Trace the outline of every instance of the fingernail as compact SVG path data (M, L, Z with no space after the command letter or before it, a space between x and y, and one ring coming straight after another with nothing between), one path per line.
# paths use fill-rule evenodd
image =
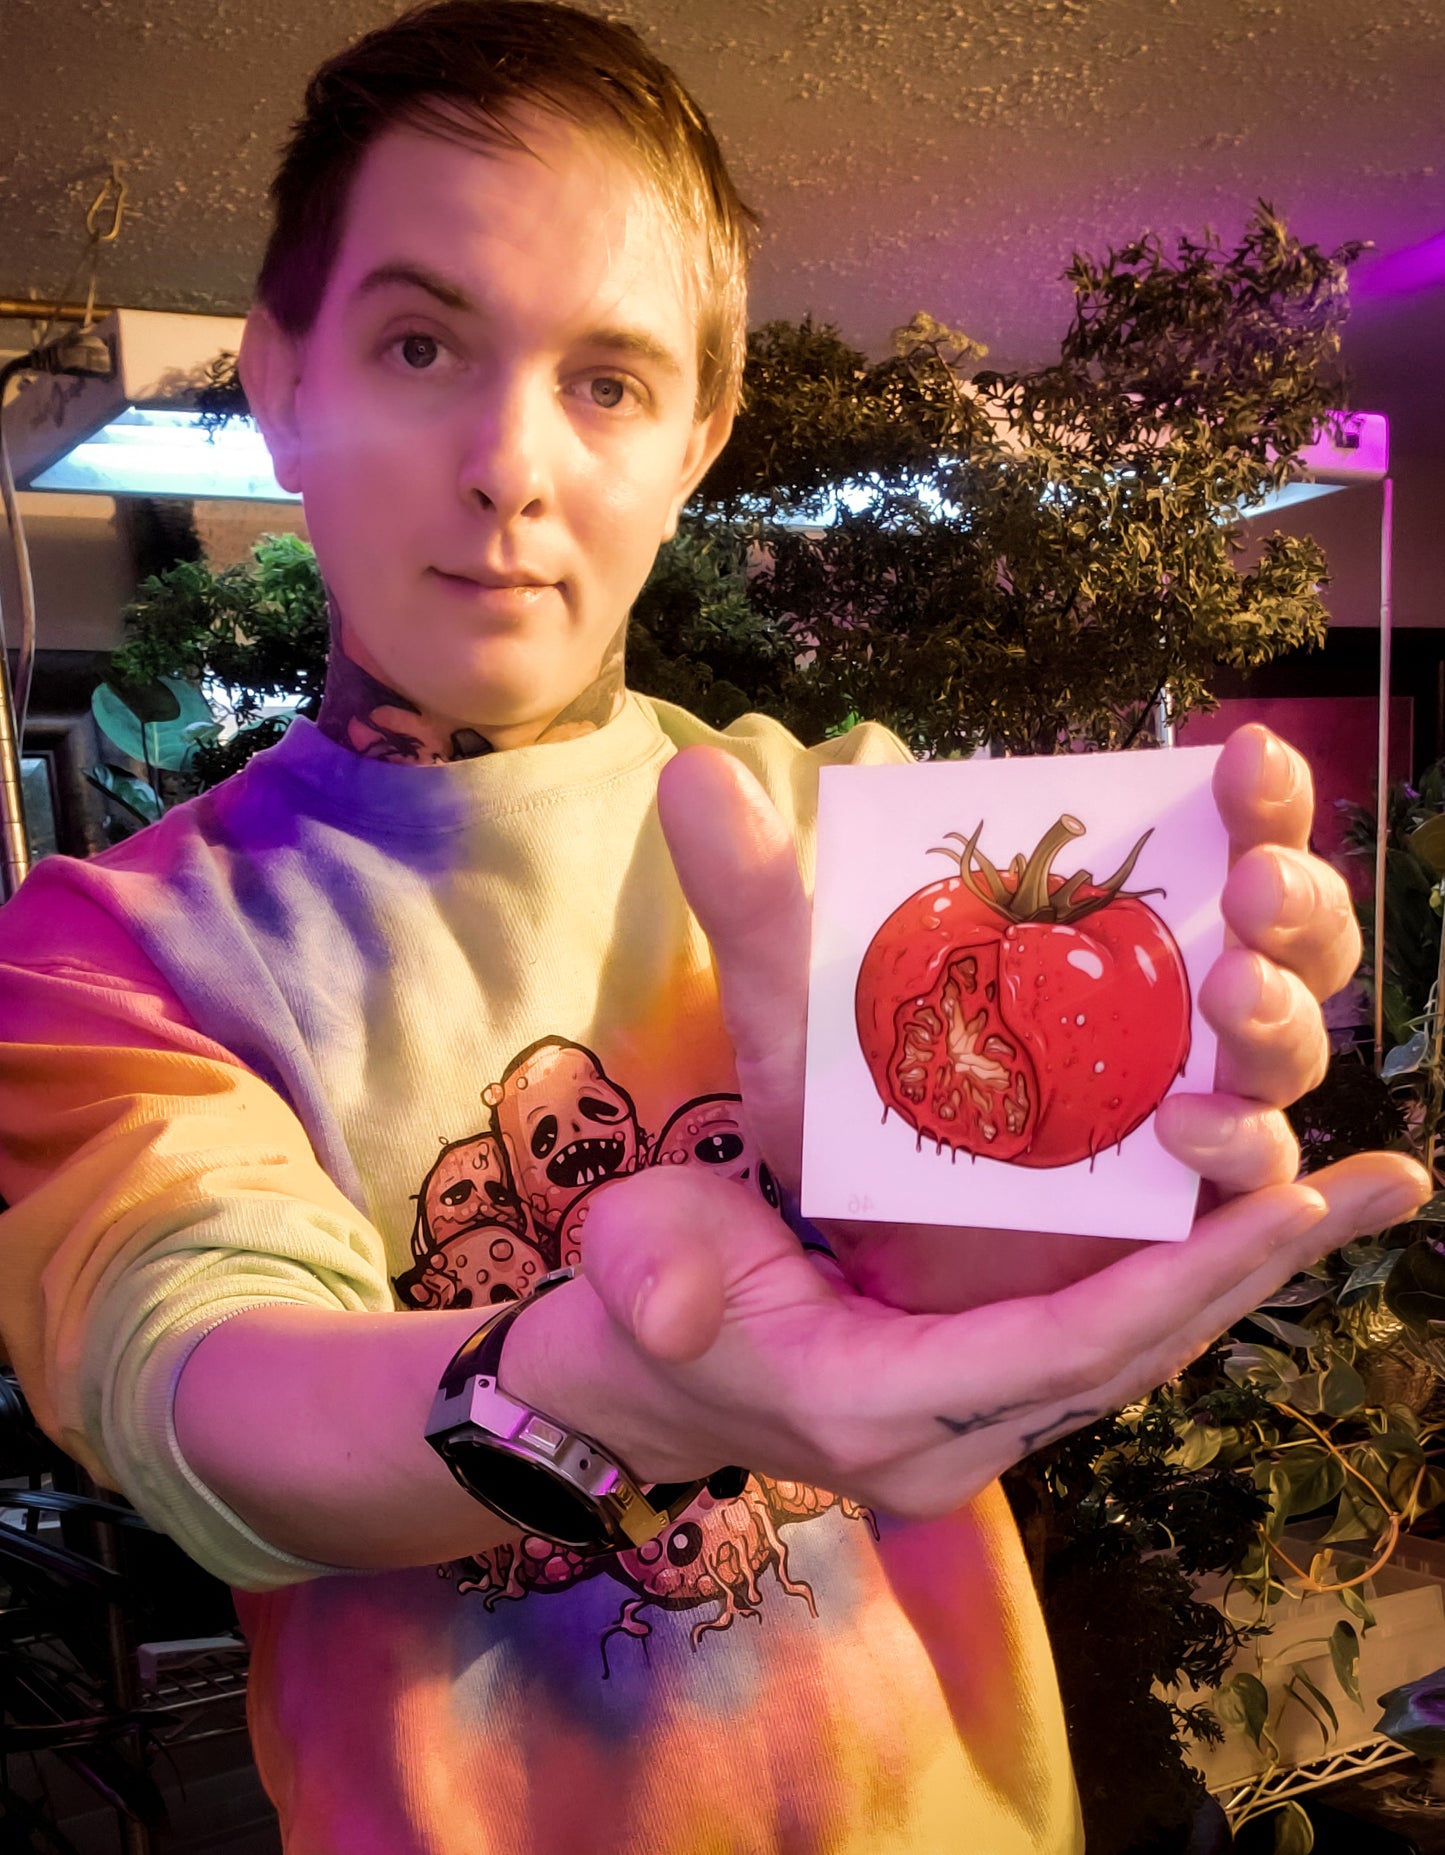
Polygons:
M1283 1025L1291 1016L1294 1004L1293 992L1283 972L1272 963L1261 958L1257 963L1258 990L1256 1003L1251 1015L1260 1029L1272 1029Z
M1283 789L1287 784L1292 788L1290 759L1281 741L1269 731L1265 733L1261 755L1261 776L1270 786L1282 788L1277 797L1289 796Z
M1316 901L1314 886L1300 866L1288 857L1282 857L1276 866L1280 888L1279 912L1285 923L1293 925L1307 921L1315 913Z

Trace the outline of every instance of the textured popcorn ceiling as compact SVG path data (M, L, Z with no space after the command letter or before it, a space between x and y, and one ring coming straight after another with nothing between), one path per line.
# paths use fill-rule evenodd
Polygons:
M1445 0L630 0L616 11L644 31L710 111L743 192L765 220L754 289L754 317L816 315L875 353L918 307L968 329L1002 365L1047 358L1069 313L1060 271L1075 248L1098 252L1145 229L1238 231L1255 197L1266 196L1300 232L1316 240L1372 239L1381 255L1360 265L1361 303L1349 344L1364 401L1393 411L1403 439L1428 440L1427 410L1445 415L1445 293L1439 283L1404 297L1368 296L1371 263L1445 230ZM0 295L84 291L71 274L85 247L84 213L111 158L128 162L129 215L100 272L99 301L239 313L263 242L268 169L312 65L346 39L402 10L390 0L0 0Z

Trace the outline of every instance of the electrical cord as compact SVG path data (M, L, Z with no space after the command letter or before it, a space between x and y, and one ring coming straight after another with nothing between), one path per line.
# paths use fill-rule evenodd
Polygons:
M116 362L113 346L91 334L101 246L117 241L123 222L127 190L122 171L126 163L115 160L89 208L85 222L90 244L75 270L89 263L89 284L80 330L50 338L56 315L50 316L27 352L0 366L0 495L15 554L21 609L21 632L13 692L6 653L3 602L0 606L0 900L8 899L29 870L29 846L23 795L22 753L36 656L37 632L33 578L27 542L5 438L4 417L5 396L11 379L18 374L43 372L107 378L114 374ZM67 299L69 280L55 307ZM108 206L109 226L102 223Z
M36 617L34 589L28 546L18 504L4 427L5 391L15 374L44 372L54 375L109 377L114 370L114 359L105 343L83 332L63 335L0 366L0 493L13 543L20 590L21 630L14 695L17 740L23 740L33 674L36 645ZM0 633L3 633L3 607L0 607Z
M0 900L7 899L27 872L29 864L20 765L35 662L37 629L34 587L29 552L5 436L5 396L13 376L28 373L108 378L115 370L114 353L105 341L83 330L67 333L11 359L0 367L0 495L13 544L20 592L21 626L13 691L4 652L4 610L0 602Z

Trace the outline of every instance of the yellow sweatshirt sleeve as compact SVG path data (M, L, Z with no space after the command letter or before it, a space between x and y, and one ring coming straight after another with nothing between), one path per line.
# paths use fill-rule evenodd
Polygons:
M121 1490L144 1516L215 1574L246 1589L261 1590L339 1569L295 1558L268 1545L192 1473L178 1447L172 1416L174 1388L191 1349L218 1324L249 1307L280 1302L334 1309L383 1310L393 1307L380 1236L321 1170L300 1122L277 1093L241 1066L177 1050L69 1043L0 1043L0 1191L11 1205L0 1218L0 1333L41 1426L102 1484ZM73 1008L62 1014L74 1034Z

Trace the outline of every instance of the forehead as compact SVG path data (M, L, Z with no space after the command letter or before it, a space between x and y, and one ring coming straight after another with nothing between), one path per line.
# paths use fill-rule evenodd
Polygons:
M458 116L458 139L404 125L386 130L368 149L352 182L340 246L326 289L323 313L346 318L381 306L380 294L364 286L378 267L408 264L458 282L471 305L485 314L521 313L553 334L607 320L643 321L675 339L694 336L696 317L686 252L654 184L602 129L576 125L536 108L516 108L506 117L526 146L518 149L461 139L467 124Z

